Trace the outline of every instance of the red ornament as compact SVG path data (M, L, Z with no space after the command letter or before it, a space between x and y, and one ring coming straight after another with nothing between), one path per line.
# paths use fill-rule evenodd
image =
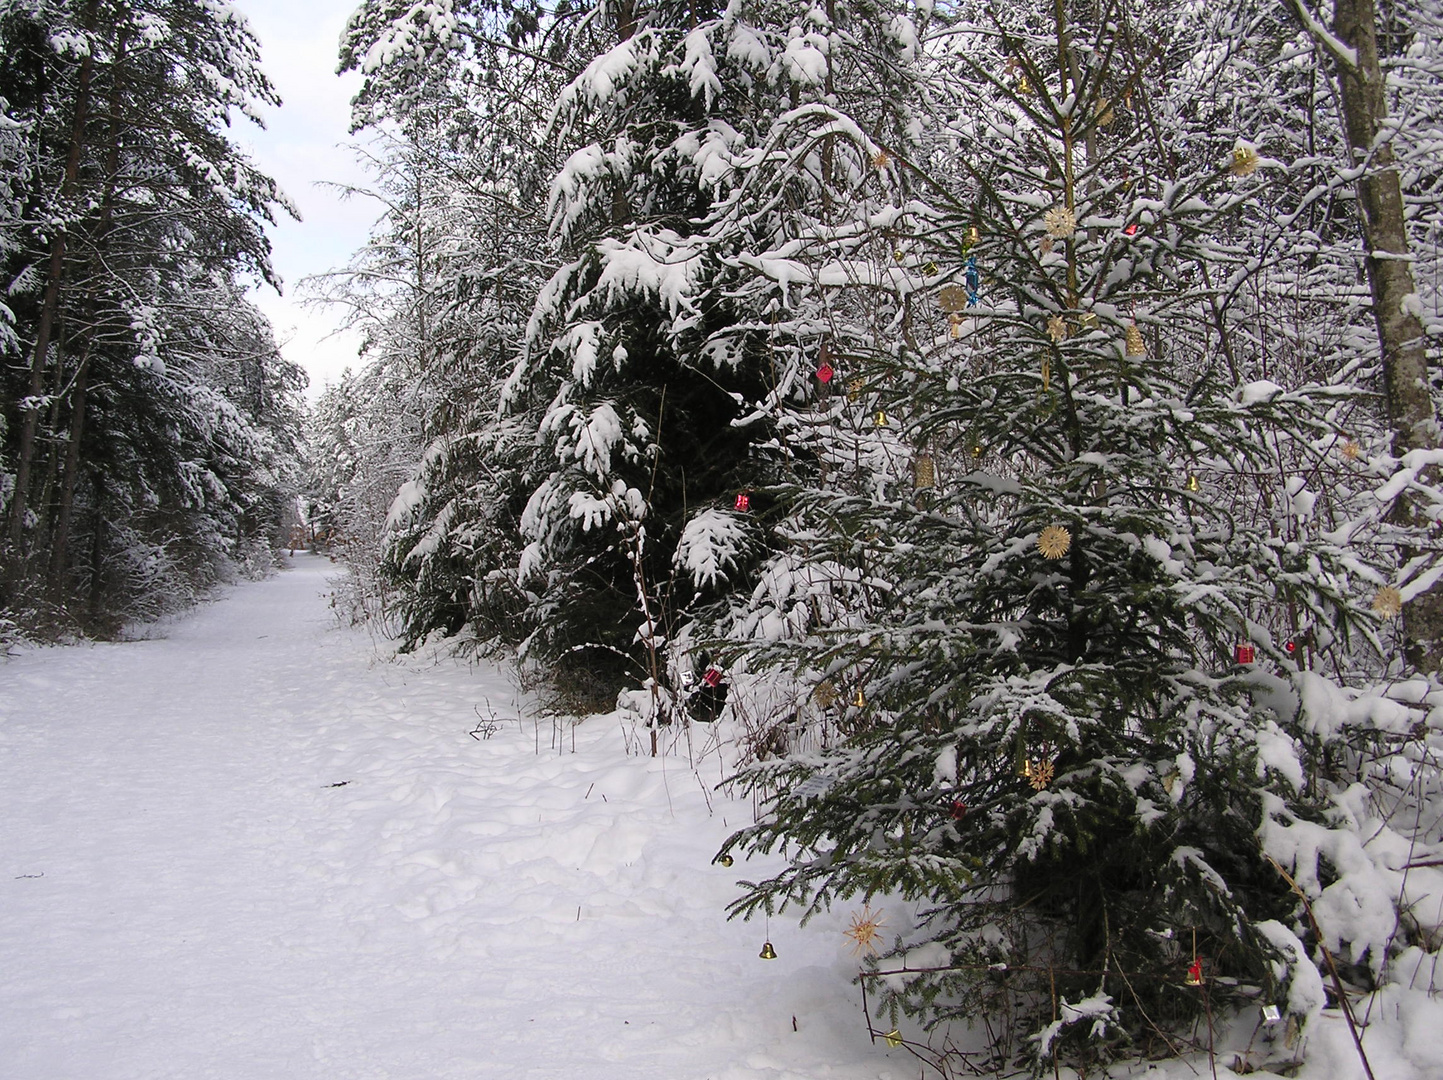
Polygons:
M739 512L748 512L750 507L750 499L749 494L745 492L737 493L735 500L735 509Z
M816 376L820 383L826 384L830 382L834 376L835 372L830 364L823 360L816 371Z
M721 684L723 676L721 670L710 666L703 676L703 681L708 685L714 688Z
M1249 644L1239 644L1235 646L1235 658L1237 663L1242 664L1250 664L1255 662L1255 649L1253 645Z
M960 800L955 800L951 803L950 812L950 817L954 820L960 820L966 816L968 808L966 803Z
M1199 986L1203 984L1202 967L1200 959L1196 958L1188 969L1186 983L1190 986Z
M1124 230L1125 234L1129 236L1135 236L1138 229L1138 223L1131 223Z
M1297 649L1297 644L1293 641L1287 641L1284 647L1286 652L1291 655L1295 653Z

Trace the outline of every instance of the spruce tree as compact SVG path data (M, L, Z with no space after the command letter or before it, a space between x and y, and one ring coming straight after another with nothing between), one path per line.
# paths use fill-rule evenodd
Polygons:
M921 24L918 52L962 69L936 124L915 146L881 144L858 125L831 124L832 153L906 173L913 189L905 202L873 181L873 201L854 194L853 233L891 256L871 259L865 292L836 275L812 280L882 331L845 357L856 395L791 422L811 447L846 446L824 473L799 452L776 541L785 547L729 617L735 663L798 688L797 710L822 732L817 750L748 766L737 779L768 811L725 848L788 853L783 871L747 886L736 913L799 909L803 917L848 898L898 895L925 908L924 924L876 962L911 972L868 981L884 1011L916 1013L932 1023L988 1015L1011 1018L997 1047L1043 1062L1065 1053L1102 1058L1172 1044L1203 1008L1286 1000L1288 890L1257 849L1269 821L1315 819L1325 798L1301 763L1315 750L1291 688L1312 649L1365 647L1380 617L1369 605L1381 581L1342 534L1280 527L1323 511L1309 476L1341 464L1338 410L1358 396L1350 386L1233 378L1218 345L1219 306L1257 266L1240 225L1262 186L1264 159L1241 132L1160 126L1148 110L1174 106L1167 72L1181 69L1190 43L1141 6L1108 5L1093 19L1050 4ZM836 228L818 257L847 250Z

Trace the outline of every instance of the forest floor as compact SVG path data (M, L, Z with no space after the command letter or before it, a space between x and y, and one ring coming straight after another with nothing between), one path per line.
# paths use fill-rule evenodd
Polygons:
M429 1080L533 1077L560 1080L895 1080L922 1075L915 1056L867 1036L841 909L799 928L789 915L765 925L725 919L738 879L767 872L766 864L712 865L712 855L752 810L714 790L725 767L714 740L649 757L614 716L577 723L545 719L498 667L391 655L363 632L338 628L326 598L332 563L302 556L273 580L244 585L142 641L27 650L0 662L0 1075L10 1080ZM1345 1080L1361 1074L1337 1023L1302 1075ZM1376 1080L1424 1080L1401 1047L1377 1046ZM1154 1079L1212 1075L1205 1057L1148 1070ZM779 959L757 958L768 935Z

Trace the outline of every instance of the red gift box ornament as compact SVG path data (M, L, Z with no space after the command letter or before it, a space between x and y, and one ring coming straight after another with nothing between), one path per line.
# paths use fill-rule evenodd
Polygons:
M823 360L816 370L816 376L820 383L826 384L830 382L834 376L835 372L833 368L827 361Z
M721 684L723 676L721 671L714 667L710 667L703 676L703 681L708 685L714 688Z
M1235 659L1238 664L1250 664L1255 662L1255 649L1253 645L1249 644L1237 644L1235 647Z
M739 512L748 512L750 507L750 500L749 493L745 492L737 493L735 500L735 509Z
M1137 223L1132 223L1127 226L1124 231L1127 236L1135 236L1138 229Z
M968 809L967 804L960 800L954 800L951 804L950 815L953 820L961 820L966 816Z

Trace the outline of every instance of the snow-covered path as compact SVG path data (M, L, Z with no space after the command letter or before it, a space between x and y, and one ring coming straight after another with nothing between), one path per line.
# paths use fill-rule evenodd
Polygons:
M719 1080L915 1076L914 1061L867 1040L836 915L799 931L788 918L770 927L781 960L758 960L763 927L724 921L738 872L710 865L710 855L747 809L717 799L715 757L700 781L681 757L629 758L617 725L595 720L564 734L564 752L553 749L551 721L517 720L516 692L498 670L379 662L365 635L336 629L323 595L331 564L306 557L272 581L242 586L152 641L32 651L0 663L0 1077L24 1080L538 1077ZM503 721L485 742L468 736L480 710Z

